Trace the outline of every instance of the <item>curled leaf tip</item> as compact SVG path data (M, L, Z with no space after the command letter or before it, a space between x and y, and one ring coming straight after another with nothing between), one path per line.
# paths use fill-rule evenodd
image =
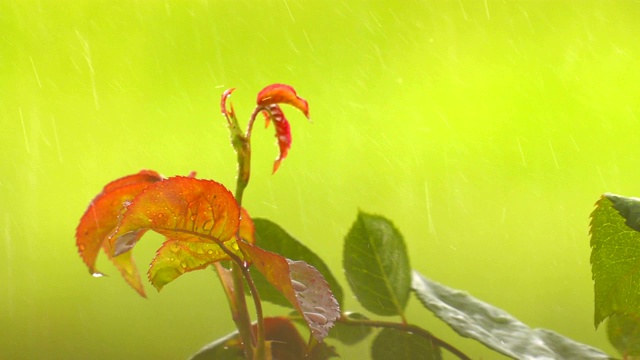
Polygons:
M302 111L307 118L309 118L309 109L308 102L304 99L298 96L294 88L288 85L276 83L266 87L260 91L257 97L257 106L267 107L274 104L285 103L293 106Z
M118 216L121 212L124 205L131 200L146 187L155 182L162 180L164 177L156 172L148 170L143 170L138 173L120 178L107 184L103 189L90 203L82 217L76 229L76 246L79 254L89 270L90 274L98 273L95 264L98 253L105 243L106 238L117 224Z
M270 104L263 113L265 117L266 125L267 127L272 119L275 127L277 141L280 151L278 156L274 162L272 174L277 171L281 163L286 157L291 146L292 140L290 125L280 107L276 104Z
M235 88L231 88L224 91L224 92L221 97L221 103L220 103L222 115L226 117L231 116L235 116L234 110L232 104L230 104L230 109L228 112L226 104L227 100L235 90Z

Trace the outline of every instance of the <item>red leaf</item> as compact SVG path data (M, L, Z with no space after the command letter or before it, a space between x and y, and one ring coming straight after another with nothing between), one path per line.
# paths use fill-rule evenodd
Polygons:
M329 330L340 315L339 306L332 293L327 282L315 268L303 261L293 261L277 254L262 249L246 242L241 241L237 243L242 250L249 258L253 264L265 277L269 283L279 290L304 318L315 338L320 341L327 336Z
M274 163L273 169L273 173L275 173L279 167L281 162L286 157L291 146L292 140L289 123L281 109L277 104L271 104L264 112L267 128L272 118L273 120L280 152Z
M334 348L324 343L316 344L309 352L307 344L300 334L299 330L291 320L285 317L265 317L264 320L267 359L290 360L297 360L301 359L312 360L325 360L335 357L339 357L335 352ZM194 355L191 359L216 359L220 358L229 359L244 358L242 344L239 334L235 332L218 340L213 343L206 346ZM254 333L258 330L255 323L252 327Z
M307 344L300 334L298 330L290 319L282 317L268 317L264 318L265 334L265 339L271 342L272 353L273 359L284 360L292 360L305 359L307 354Z
M309 118L309 107L307 101L297 96L296 92L291 86L283 84L272 84L260 91L257 97L257 103L258 105L266 108L274 104L286 103L295 107L304 113L307 118Z
M76 230L76 244L80 255L94 277L103 275L95 268L96 259L101 246L126 280L137 292L144 296L144 292L138 272L130 256L117 259L113 258L109 249L108 236L113 231L117 224L118 216L123 210L123 206L132 200L141 192L150 185L163 179L161 175L153 171L144 170L138 173L121 178L106 185L101 193L94 198L83 215Z
M222 185L214 181L183 177L172 177L164 181L153 184L133 199L122 216L116 230L108 239L115 256L129 251L140 238L139 232L152 230L166 236L167 240L157 252L149 270L149 279L158 290L185 272L201 269L215 262L230 258L219 246L222 242L234 255L243 256L237 247L236 238L240 223L240 209L232 194Z
M272 119L276 130L276 136L280 151L279 155L274 162L273 173L275 173L286 156L291 146L292 140L289 122L284 115L282 110L278 104L285 103L295 107L304 113L307 118L309 118L309 109L307 101L297 96L296 92L291 86L283 84L273 84L266 87L258 93L257 102L258 106L256 111L261 112L265 115L266 124L267 128Z

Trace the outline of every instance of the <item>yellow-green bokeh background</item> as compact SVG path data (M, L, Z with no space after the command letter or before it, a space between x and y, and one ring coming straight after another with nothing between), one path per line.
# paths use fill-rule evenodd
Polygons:
M275 176L269 174L276 151L272 131L255 128L253 177L244 202L253 215L273 219L325 258L346 286L340 267L342 240L359 209L388 216L404 234L414 268L436 280L499 306L533 327L544 327L615 354L602 330L593 330L593 294L589 263L588 215L600 194L607 191L637 196L640 68L640 3L629 1L313 1L291 0L249 1L4 1L0 3L0 226L0 358L5 359L181 359L233 328L217 278L210 270L186 274L157 294L148 284L149 300L138 297L103 258L99 267L112 276L94 280L76 254L73 235L78 220L89 202L109 180L149 167L169 176L197 170L200 176L234 186L235 162L218 104L223 89L237 87L232 99L242 119L249 115L258 90L272 82L290 83L310 102L313 124L289 110L294 140L292 151ZM408 317L464 349L473 358L491 359L500 357L471 341L461 339L411 300ZM149 235L134 249L139 266L145 268L162 239ZM343 354L346 359L361 358L364 347ZM348 296L346 308L359 309L356 300Z

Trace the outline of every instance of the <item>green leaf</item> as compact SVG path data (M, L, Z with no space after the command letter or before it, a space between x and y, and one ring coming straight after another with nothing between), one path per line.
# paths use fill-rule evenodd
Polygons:
M245 359L244 353L239 338L239 333L236 331L205 346L189 358L189 360L241 360Z
M411 273L407 251L402 236L390 221L380 216L360 212L357 219L350 230L345 240L343 264L348 282L359 301L367 310L379 315L402 315L408 300L410 291Z
M263 249L279 254L287 258L297 260L302 260L316 268L323 276L328 283L335 297L339 304L343 303L344 296L343 291L338 282L322 259L306 246L294 238L278 225L269 220L257 218L253 219L255 230L256 243ZM270 284L266 280L255 267L251 267L251 274L257 287L262 300L270 302L281 306L292 307L289 301L286 300L283 295Z
M640 233L627 225L637 223L639 200L635 198L628 198L611 194L604 194L596 204L596 208L591 215L591 254L592 276L594 283L595 302L594 321L596 327L605 319L615 313L629 314L640 313ZM627 216L626 220L621 214Z
M372 331L372 327L367 325L347 325L338 321L331 330L329 334L329 338L334 338L346 345L354 345L365 339ZM369 320L365 315L358 313L346 313L342 315L349 319L358 320Z
M608 194L603 195L612 202L613 206L618 212L621 216L625 218L625 224L636 231L640 231L640 199L635 197L625 197L614 194L606 193Z
M478 300L464 292L446 287L428 279L414 271L412 287L422 304L439 318L445 322L461 336L471 338L500 353L516 359L609 359L610 357L598 349L579 343L546 329L532 329L504 311L491 305Z
M607 323L607 332L609 340L614 347L626 358L630 356L636 357L640 355L640 317L636 315L636 316L617 314L610 316Z
M387 360L391 359L398 360L441 360L442 356L440 348L434 345L429 339L410 333L393 329L383 329L374 340L371 348L372 360Z

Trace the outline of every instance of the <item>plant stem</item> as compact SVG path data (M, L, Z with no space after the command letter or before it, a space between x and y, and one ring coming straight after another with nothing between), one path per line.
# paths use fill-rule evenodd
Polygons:
M249 360L254 358L253 348L256 341L253 335L250 315L249 315L244 292L243 273L239 264L232 262L231 268L235 292L234 293L235 298L234 300L237 310L237 318L234 319L242 340L245 353L245 357Z
M262 307L259 295L250 275L247 264L235 255L225 251L233 260L231 269L235 291L233 292L234 299L232 300L237 308L237 319L233 317L242 339L246 358L261 360L265 359L265 333ZM227 121L231 135L231 143L237 155L238 169L235 198L241 209L244 191L248 184L250 178L251 164L251 146L250 142L253 125L258 114L264 109L260 106L256 107L250 117L245 135L241 131L233 107L228 111L226 107L226 100L234 89L229 89L223 96L221 102L221 110ZM249 288L255 305L257 326L257 339L253 335L250 316L249 316L245 297L243 277ZM253 346L257 347L254 355ZM238 233L236 238L241 241Z
M237 134L235 137L234 148L236 149L238 162L238 175L235 196L237 203L241 208L244 191L248 184L250 178L251 164L251 143L250 143L252 128L256 117L259 113L259 106L252 114L248 122L247 131L244 136ZM242 276L250 289L256 312L257 334L257 342L256 346L255 359L265 359L265 332L263 314L260 297L256 287L249 272L248 266L239 263L231 268L234 275L234 279L242 280ZM238 303L241 308L240 313L244 312L248 314L246 304L244 297L244 287L242 290L236 292L237 301L242 296L242 304Z
M236 186L235 196L237 203L241 206L244 191L248 184L250 178L251 156L250 138L242 136L240 136L235 139L234 147L237 153L238 171Z
M259 294L255 285L250 275L248 267L243 266L242 271L244 275L244 278L248 286L253 299L256 312L257 324L257 338L256 359L265 359L265 330L263 316L263 312L260 299ZM245 306L246 309L246 303Z
M383 328L390 328L411 333L429 339L433 345L443 348L459 358L463 360L470 360L472 359L454 346L435 336L428 331L415 325L373 320L368 320L350 319L343 315L336 321L339 323L350 326L365 326Z
M238 329L242 341L246 359L265 359L264 353L265 349L264 340L264 328L263 313L259 296L257 290L250 275L248 267L240 258L226 247L223 243L216 239L214 240L220 248L232 259L231 264L231 272L233 283L233 291L227 291L221 270L216 266L222 281L225 288L225 293L228 298L233 316L232 317ZM248 284L255 306L258 320L257 325L258 329L257 334L257 345L252 329L251 319L248 310L245 297L243 278ZM256 347L256 352L254 353L254 347Z
M224 274L221 272L220 268L216 267L224 287L230 306L232 314L232 318L239 332L243 347L246 359L250 360L254 359L254 348L256 345L256 340L253 335L251 320L247 307L244 290L243 277L248 270L244 265L243 261L220 241L214 238L213 239L219 247L232 259L231 264L231 274L233 283L233 287L232 291L228 291L227 286L223 278ZM260 354L264 354L264 344L261 348L259 340L258 343L258 348L256 353ZM260 306L260 316L263 314ZM263 356L256 359L263 359Z

